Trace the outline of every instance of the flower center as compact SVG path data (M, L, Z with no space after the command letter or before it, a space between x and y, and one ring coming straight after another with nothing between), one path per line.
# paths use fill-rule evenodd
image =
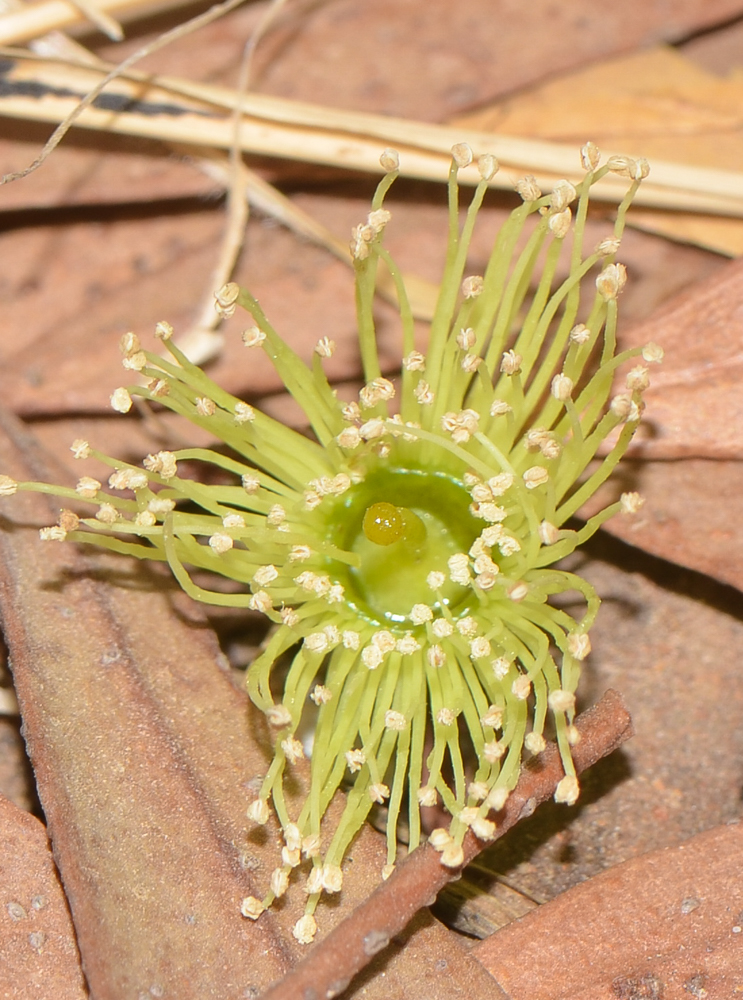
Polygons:
M405 622L414 604L425 603L435 608L440 602L457 609L471 596L469 591L448 579L448 559L456 553L467 552L479 530L479 525L469 512L470 497L460 482L443 474L414 470L381 469L371 474L344 497L344 517L335 520L342 525L336 541L359 557L359 566L347 570L346 597L363 614L376 621ZM444 572L447 578L438 598L426 581L432 571Z

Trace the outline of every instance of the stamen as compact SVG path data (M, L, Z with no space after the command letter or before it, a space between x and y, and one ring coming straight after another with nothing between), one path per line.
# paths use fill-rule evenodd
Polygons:
M261 826L273 811L286 839L266 897L244 899L241 913L252 921L285 892L293 869L311 857L305 914L294 926L296 940L309 944L317 930L314 913L322 894L341 890L343 855L375 803L387 807L387 874L397 857L396 827L406 798L410 850L421 841L420 808L440 803L451 814L451 829L434 831L430 839L445 865L459 867L466 828L485 841L496 832L486 810L501 810L518 777L524 750L541 754L549 709L565 774L555 800L572 804L579 792L569 748L578 740L573 718L580 665L590 652L589 632L600 603L590 584L551 565L570 553L613 514L638 512L643 498L630 492L574 530L563 526L614 470L641 417L650 364L662 360L663 350L656 343L617 352L617 300L627 276L615 260L630 202L648 167L643 161L617 156L600 168L598 149L588 142L580 152L587 175L579 185L561 180L544 196L532 177L516 185L523 200L502 227L481 275L464 275L476 217L497 164L492 154L475 155L465 143L453 147L449 184L449 247L424 357L402 274L382 242L392 214L382 205L399 167L396 152L387 149L380 160L385 171L367 219L352 232L360 349L365 383L354 403L339 400L322 367L336 347L329 335L318 340L309 365L284 342L250 294L229 282L215 296L222 317L244 308L253 318L242 338L246 348L263 350L315 433L301 434L222 389L171 342L172 328L163 322L155 330L172 359L144 350L133 332L120 342L126 368L143 373L134 387L115 389L110 404L124 414L137 396L188 418L226 446L154 452L137 468L99 453L81 439L72 443L75 459L93 458L111 469L107 490L87 475L73 488L18 482L0 473L0 498L28 489L91 505L94 516L83 519L64 509L57 526L41 529L43 539L87 541L123 554L167 561L182 588L198 601L259 611L277 626L248 670L247 690L273 730L274 755L247 816ZM374 319L376 271L381 262L396 291L400 309L402 370L400 378L382 375ZM609 170L631 180L610 235L588 254L584 248L590 186ZM303 802L285 794L285 782L302 760L308 711L314 724L310 790ZM461 223L458 174L476 161L481 179ZM336 826L324 817L341 782L351 779L347 803ZM586 610L580 619L549 599L570 590L581 594ZM219 574L237 585L208 591L191 577L199 569ZM192 462L219 471L201 483L183 472ZM624 391L616 392L618 369L633 357L639 363L621 374ZM595 286L587 303L580 283L593 271ZM473 775L466 774L467 750L479 761Z

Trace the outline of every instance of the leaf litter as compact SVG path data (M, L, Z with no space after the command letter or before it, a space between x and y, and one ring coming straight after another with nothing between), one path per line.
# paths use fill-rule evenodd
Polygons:
M659 839L668 834L669 818L672 824L670 839L675 842L716 823L723 822L735 815L735 806L732 791L735 780L735 767L741 756L741 748L735 745L731 748L729 739L719 739L720 735L730 732L723 717L718 723L712 709L714 705L725 705L734 717L740 696L734 675L724 672L712 681L712 673L718 665L726 660L725 651L740 645L740 638L736 624L719 593L704 586L701 578L685 577L686 594L673 619L676 625L674 646L668 652L660 653L652 647L643 647L641 632L639 655L637 648L626 649L619 637L626 636L629 629L633 636L637 634L638 622L647 612L646 607L655 608L656 633L658 618L665 614L663 602L672 591L673 585L670 578L665 580L662 587L649 587L643 581L652 576L652 569L638 557L642 575L633 577L612 563L631 568L633 563L632 551L619 549L608 552L608 562L602 562L598 553L597 571L605 574L605 593L610 595L603 613L605 618L613 599L611 595L612 582L624 594L616 596L617 606L632 609L630 616L622 616L610 627L607 621L608 636L602 640L610 651L603 659L608 661L609 671L596 665L596 692L590 688L586 695L590 701L603 685L599 678L608 680L615 672L618 686L626 689L629 664L635 664L643 677L643 666L650 665L650 672L647 678L648 690L630 698L632 708L652 706L657 699L656 690L679 689L678 664L684 664L683 689L688 690L689 702L688 707L679 706L678 719L695 719L695 726L690 732L699 731L699 740L687 748L688 760L696 765L692 779L680 796L675 778L683 769L683 760L679 761L672 752L676 742L674 737L684 727L671 717L666 719L651 714L646 721L641 719L637 730L647 738L654 734L641 758L642 762L632 781L642 794L635 801L631 795L625 806L620 805L621 796L628 790L625 782L615 780L615 786L610 793L611 809L617 810L616 815L608 820L595 813L596 803L586 803L584 816L594 811L589 827L595 833L602 829L610 834L609 843L614 843L614 850L589 853L590 862L587 867L580 864L581 858L573 865L568 865L569 879L558 880L554 888L565 888L573 881L613 863L630 850L626 844L617 844L617 829L627 831L632 851L640 851L660 844ZM137 268L143 269L141 263L136 261L134 243L149 249L159 244L150 244L146 235L138 240L134 236L128 258L124 255L122 265L123 280L112 288L105 283L105 265L101 270L99 289L95 287L95 252L89 254L90 282L87 298L83 297L81 336L84 343L84 331L88 329L97 332L99 346L94 348L95 364L100 366L89 381L87 402L80 408L80 396L53 396L59 390L50 383L55 361L48 368L46 388L52 395L46 405L19 402L19 408L29 413L62 414L70 410L89 409L96 411L100 405L100 397L108 394L99 387L109 385L111 366L107 355L113 355L116 341L124 326L128 326L133 321L126 318L138 296L132 296L132 289L137 287ZM689 491L695 482L708 488L704 491L706 506L684 522L665 544L657 547L658 525L663 523L663 518L656 515L647 528L643 539L636 539L646 547L664 558L694 566L699 558L698 552L687 555L679 544L679 538L691 539L693 524L699 525L701 519L706 528L714 508L723 523L727 511L734 511L739 494L734 485L734 480L728 478L729 492L710 490L708 474L712 465L728 465L728 477L735 463L721 462L712 463L700 456L700 458L650 463L645 462L637 467L638 475L650 475L645 471L651 468L657 482L656 492L648 501L647 508L652 510L654 505L662 501L666 506L672 499L693 515L689 501ZM155 271L160 280L151 282L152 294L147 297L148 307L142 309L142 323L167 316L172 319L174 312L184 316L197 302L188 303L189 290L193 282L188 279L174 282L169 275L177 275L182 264L178 251L178 239L167 234L164 245L171 248L171 260L155 255ZM328 280L332 287L340 287L345 281L343 268L325 260L318 251L305 248L308 263L295 274L296 286L299 292L299 307L296 313L298 327L305 305L321 299L320 291ZM729 579L731 566L730 547L736 534L728 527L728 534L721 539L721 545L716 554L711 554L706 563L697 565L702 571L722 579ZM19 313L12 326L17 329L24 329L23 316L37 317L41 311L33 305L33 281L40 268L28 267L25 275L20 278L13 291L17 294L9 297L14 300L19 291L24 295L25 313ZM679 406L672 401L666 404L658 444L652 442L643 446L649 449L656 447L655 455L663 454L657 448L675 446L684 436L680 433L673 437L674 420ZM559 851L564 849L565 857L571 857L570 826L564 826L555 831L557 847L547 847L547 852L553 851L551 865L543 866L542 877L549 879L543 868L565 873L565 862L559 863ZM292 258L295 252L291 239L268 229L263 239L257 241L258 257L261 248L269 246L271 237L279 237L279 247L276 251L276 267L285 266L286 260ZM198 264L198 245L201 237L199 231L192 226L184 226L181 230L194 240L186 245L193 248L194 261L193 272L196 276L214 257L206 251L199 259L205 264ZM40 333L33 352L39 360L44 358L50 341L62 338L53 322L49 322L46 329ZM710 776L715 776L716 783L712 782L711 787L718 790L716 807L712 793L703 802L703 806L695 811L691 806L695 794L709 782ZM729 304L727 318L734 317L734 279L717 295L716 301ZM694 371L700 360L693 350L681 360L672 362L679 372ZM48 304L41 312L51 318L56 317L55 306L61 296L53 293L54 286L50 285ZM341 22L333 22L324 15L316 21L322 30L314 39L323 37L322 32L333 32ZM102 324L96 317L96 296L107 304L109 316ZM708 733L716 733L715 748L719 755L708 760L701 751L710 744ZM316 321L341 325L351 322L349 309L348 318L344 320L342 311L338 317L324 315ZM702 388L702 403L697 398L697 406L704 406L704 399L713 398L718 385L708 380L706 390ZM213 234L207 250L216 245L219 223L216 214L207 231ZM718 270L715 262L700 252L698 260L701 269ZM652 837L646 824L638 823L638 817L647 812L655 825ZM692 342L691 348L698 348L698 336L694 344L695 321L689 312L689 337ZM16 370L10 365L7 371L12 393L17 391ZM399 95L396 100L404 102L406 93L404 78L395 80ZM672 255L667 255L662 262L666 273L673 270ZM580 856L587 849L579 845L589 842L579 840L577 848L572 844L572 854ZM70 278L60 270L59 287L66 289ZM75 259L75 247L72 242L65 250L65 256ZM532 71L536 79L546 67L537 65L535 59ZM702 612L699 602L702 594L712 607ZM659 380L658 396L659 406L663 405L663 383ZM363 93L366 80L362 72L359 76L359 93ZM671 469L676 473L684 469L689 470L680 480L669 473ZM254 390L258 394L271 388L258 382ZM55 260L51 245L45 248L49 262ZM266 289L275 286L266 268ZM438 113L449 113L457 108L444 105ZM316 44L312 36L307 43L300 32L299 38L303 44ZM729 17L735 5L727 4L724 14ZM658 777L658 764L664 762L663 778ZM616 627L616 641L612 647L611 627ZM724 363L724 337L721 333L720 348ZM699 444L694 446L699 451L703 445L703 435L698 435ZM699 9L699 5L686 5L689 13ZM26 372L33 355L29 350L26 360ZM348 358L348 374L353 374L352 359ZM687 795L691 796L688 809L682 807ZM142 608L143 627L147 622L146 609ZM725 313L723 307L720 329L724 330ZM313 97L311 81L307 85L308 96ZM693 641L695 636L699 636L700 646L696 649ZM430 954L424 946L423 955L424 964ZM428 995L436 995L429 980ZM323 78L317 77L317 87L324 86ZM348 215L353 217L354 207L349 204ZM715 642L704 641L704 637L715 636ZM715 12L709 13L705 10L704 18L714 17ZM700 540L702 549L706 545L703 532ZM232 819L235 829L242 820ZM167 290L165 301L161 300L162 290ZM728 757L729 768L724 766L725 753ZM681 257L689 251L679 247ZM291 311L287 309L289 322L293 322ZM710 439L721 440L718 435L710 434ZM232 363L228 361L224 366L234 370ZM439 946L430 941L428 947L432 949ZM375 110L380 106L372 99L372 106ZM722 422L726 415L723 411L718 417ZM74 328L71 310L70 331ZM151 317L146 317L147 309L152 309ZM564 69L564 65L555 65L554 69ZM349 87L350 100L355 91ZM63 359L61 354L56 360L57 365ZM667 357L672 356L672 349L668 348ZM691 624L685 629L682 624L687 621ZM630 744L627 753L631 753L634 744ZM669 385L666 391L670 393L674 386ZM348 68L346 74L348 79L352 78ZM708 411L715 416L714 406ZM166 774L163 781L169 782L170 778ZM642 275L645 280L650 281L649 275ZM44 425L40 424L38 429L45 431ZM402 954L409 954L413 949L409 945L409 951ZM731 290L726 298L726 287ZM528 876L523 883L528 887ZM722 529L713 529L711 535ZM68 358L74 357L71 349ZM661 664L664 672L658 673ZM314 332L307 334L311 340ZM694 422L688 420L687 428ZM329 5L329 12L336 5ZM672 316L673 306L668 307ZM646 246L654 246L652 240ZM66 441L70 435L62 435ZM47 239L53 232L45 234ZM84 226L78 230L82 234ZM542 895L550 895L549 890ZM194 217L201 215L199 210ZM248 739L246 747L251 746ZM235 807L229 806L228 812ZM109 240L108 246L114 246ZM539 819L538 813L534 821Z

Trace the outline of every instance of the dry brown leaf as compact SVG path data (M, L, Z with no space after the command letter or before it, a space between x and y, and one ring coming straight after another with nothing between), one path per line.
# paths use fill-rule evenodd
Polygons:
M634 0L616 6L596 4L594 0L573 0L568 4L555 4L547 0L533 0L528 5L516 0L465 0L453 9L450 0L410 0L403 6L396 0L379 0L374 4L360 4L355 0L336 0L312 12L298 32L291 23L268 39L261 57L265 68L260 76L261 90L356 110L371 110L429 121L441 121L471 107L518 90L546 76L661 40L670 42L742 14L741 0L672 0L662 5ZM349 39L365 41L349 48Z
M704 167L738 169L743 158L743 74L737 73L722 79L670 48L658 47L590 65L456 120L462 126L578 144L590 137L602 150L647 157L652 165L654 159ZM632 212L632 224L677 240L686 240L732 256L743 253L743 222L680 212L671 213L639 208Z
M625 489L639 490L646 502L634 519L616 518L606 523L605 530L630 544L669 562L688 567L743 591L743 546L739 528L741 497L743 493L743 463L685 459L665 462L624 462L622 471L613 484L612 490Z
M0 204L4 210L58 205L89 205L98 203L149 202L189 197L212 198L218 188L180 154L176 155L163 143L156 140L77 131L68 136L41 170L31 174L21 182L5 186ZM215 82L233 82L241 49L256 24L262 5L251 3L234 12L224 26L220 21L199 30L193 40L183 39L174 47L164 49L154 60L157 70ZM3 173L20 169L33 161L49 135L48 125L6 121L0 141L0 161ZM158 30L184 19L183 11L176 10L154 22L146 19L143 25L130 24L127 29L127 41L117 45L95 38L87 39L94 53L120 61L145 40L157 37ZM33 8L37 17L54 8L55 4L36 4ZM55 5L58 12L75 16L75 9L63 3ZM14 44L8 36L3 44Z
M743 858L743 822L706 831L678 847L647 854L612 869L576 887L484 941L473 952L515 1000L630 1000L649 997L675 1000L691 996L722 1000L743 991L743 886L739 877Z
M223 222L220 211L204 206L191 212L144 217L128 215L94 224L48 227L0 236L0 246L6 246L4 322L15 334L0 343L0 360L5 403L24 415L106 411L114 379L126 383L131 377L118 368L118 340L127 329L135 329L147 344L156 321L167 318L179 333L189 326L205 288L205 278L212 270ZM341 344L330 368L331 377L355 374L357 367L352 279L348 268L316 247L300 243L288 232L255 224L247 234L247 255L237 277L260 298L277 329L281 330L296 349L307 358L318 338L330 331ZM243 313L225 325L225 349L209 373L229 390L254 396L283 388L268 358L247 354L238 335L247 323ZM365 196L346 206L347 230L369 210ZM391 316L390 308L379 307L382 315Z
M150 140L75 132L59 147L41 170L30 175L22 182L3 187L0 207L3 212L103 204L196 198L211 198L221 193L216 185L182 157L175 155L161 143ZM5 120L0 141L0 175L31 161L48 137L49 126Z
M651 388L647 394L647 410L631 454L646 461L626 461L602 497L593 498L600 504L621 489L638 489L647 500L635 518L615 518L604 525L607 531L666 560L688 566L743 590L743 545L737 525L743 479L740 427L743 421L741 382L743 375L743 319L740 304L743 293L743 264L733 261L715 276L673 300L627 331L624 341L631 346L657 340L667 351L661 368L651 373Z
M389 1000L398 997L402 1000L503 1000L510 1000L496 981L471 954L461 937L445 930L426 910L414 918L403 934L394 938L386 951L382 952L370 966L355 979L350 990L343 996L343 1000Z
M632 454L649 459L687 458L743 459L743 444L740 433L743 422L743 316L743 262L732 262L712 279L694 286L687 294L678 297L626 332L624 339L629 346L655 340L667 351L662 366L653 371L646 399L648 409L646 423L638 433Z
M27 761L24 744L20 731L20 717L0 716L0 794L8 799L23 810L32 811L36 805L36 796L32 772ZM12 688L2 687L4 698L8 692L12 692Z
M197 615L190 625L173 615L165 592L153 593L152 581L134 572L119 589L95 577L95 569L71 548L47 549L22 529L3 532L3 626L10 650L28 746L57 861L72 911L86 975L95 996L106 998L161 989L184 996L238 995L249 987L258 991L283 974L292 954L277 913L255 926L239 916L240 899L268 880L274 847L245 842L243 810L252 780L265 768L266 758L251 734L245 700L219 663L219 650ZM4 513L21 522L49 520L49 504L23 496ZM7 420L3 426L36 469L43 460L31 440ZM24 476L23 461L5 436L2 466Z
M743 21L737 19L709 31L691 35L680 47L698 65L714 73L723 74L730 72L740 65L743 39Z
M7 997L33 997L39 1000L84 1000L88 997L67 904L52 857L45 829L37 819L0 796L0 887L0 956L2 988Z
M449 926L472 938L483 939L511 922L529 913L539 905L537 901L507 883L499 876L493 877L493 873L485 864L481 866L474 862L463 874L462 879L446 887L438 896L435 906L435 914ZM482 882L487 883L487 891L483 891Z
M588 133L599 146L616 151L617 143L631 155L648 155L651 150L658 158L696 164L738 167L732 148L718 147L719 137L734 133L741 127L739 82L735 77L724 80L703 69L670 47L658 46L589 65L466 117L457 122L508 134L525 134L580 144ZM719 152L719 159L709 160L712 151Z
M5 404L20 412L99 411L110 391L110 377L101 379L102 365L109 371L118 340L125 329L151 328L158 318L167 318L183 328L190 321L202 291L203 277L211 272L223 223L218 209L195 205L190 212L181 207L150 217L150 210L122 217L119 213L91 225L86 221L56 226L42 226L4 234L3 303L7 330L14 331L0 345Z

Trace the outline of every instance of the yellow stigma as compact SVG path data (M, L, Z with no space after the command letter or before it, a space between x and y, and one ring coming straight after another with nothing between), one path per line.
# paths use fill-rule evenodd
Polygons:
M364 534L368 540L378 545L387 546L401 540L417 545L422 544L425 538L426 530L421 518L408 508L404 507L398 507L388 502L383 501L372 504L365 512L362 525Z
M401 513L402 509L387 502L378 502L373 504L366 510L363 520L363 532L369 540L379 545L387 546L401 539L404 533L404 521Z

